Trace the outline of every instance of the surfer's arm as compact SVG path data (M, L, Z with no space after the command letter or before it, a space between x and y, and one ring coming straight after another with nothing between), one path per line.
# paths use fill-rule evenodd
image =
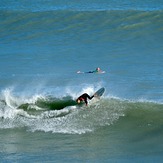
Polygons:
M94 95L90 97L87 93L88 100L89 98L91 100L94 96Z

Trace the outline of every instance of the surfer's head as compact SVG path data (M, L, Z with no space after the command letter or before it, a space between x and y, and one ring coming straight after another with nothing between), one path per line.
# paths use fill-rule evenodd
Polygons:
M99 66L97 69L96 67L96 71L99 72L100 70Z
M77 100L78 105L81 101L80 99L77 99Z

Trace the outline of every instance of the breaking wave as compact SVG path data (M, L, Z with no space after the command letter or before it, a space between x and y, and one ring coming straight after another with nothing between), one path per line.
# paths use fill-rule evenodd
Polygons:
M91 100L88 106L77 106L75 105L73 97L69 96L63 97L55 97L39 95L35 95L31 98L27 99L13 95L12 91L8 89L2 92L0 102L0 129L9 128L25 128L28 130L33 132L38 131L50 132L55 133L69 133L73 134L75 133L80 134L88 132L92 132L98 129L103 126L114 126L114 124L122 118L129 121L132 116L132 121L137 122L137 118L141 118L142 123L146 123L147 118L150 124L154 121L160 123L162 123L160 119L163 113L162 107L163 105L154 102L142 101L134 101L124 100L116 98L105 96L100 99L95 99Z

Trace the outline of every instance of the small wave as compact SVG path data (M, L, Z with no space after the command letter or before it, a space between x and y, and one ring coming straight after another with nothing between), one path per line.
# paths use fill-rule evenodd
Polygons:
M130 36L130 31L134 31L135 38L139 37L146 32L146 35L152 35L154 31L161 34L161 28L158 27L161 26L162 15L162 11L145 11L147 12L141 11L136 11L132 10L120 11L121 10L113 11L94 11L90 12L86 11L85 12L79 11L77 12L66 10L63 11L57 11L39 12L33 13L29 12L14 11L10 12L0 11L5 18L5 19L1 21L1 37L3 41L12 41L10 40L19 41L24 41L33 40L35 43L35 40L39 39L39 42L47 40L52 40L57 43L59 38L65 39L65 34L67 38L72 38L72 34L74 36L74 40L78 39L79 35L83 38L89 34L93 34L92 41L97 39L103 41L103 40L114 39L115 35L117 38L117 32L121 39L122 34L128 37ZM155 22L155 26L153 26L152 22ZM151 30L146 30L146 28L151 28ZM65 41L70 41L70 39L66 39ZM99 23L99 19L100 19L102 23ZM156 27L158 29L152 29ZM50 37L54 35L56 37Z

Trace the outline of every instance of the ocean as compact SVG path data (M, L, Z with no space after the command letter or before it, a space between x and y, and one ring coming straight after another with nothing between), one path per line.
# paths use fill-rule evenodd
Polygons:
M56 1L50 0L33 0L29 1L1 0L0 3L0 160L5 163L10 162L90 162L94 163L103 162L163 162L163 57L163 1L159 0L109 0L87 0L83 1L69 0ZM90 95L102 87L106 90L100 99L94 98L88 101L88 106L83 105L79 107L73 104L77 97L86 92ZM93 73L89 73L77 74L78 71L86 72L95 70L99 66L105 73L101 74Z

